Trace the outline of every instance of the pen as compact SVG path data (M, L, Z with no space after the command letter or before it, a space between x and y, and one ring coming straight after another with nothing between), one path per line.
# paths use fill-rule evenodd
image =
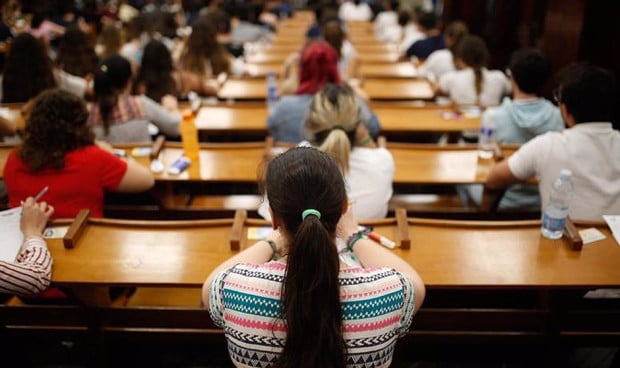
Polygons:
M46 186L34 197L34 201L37 202L46 194L49 188L50 187Z
M371 231L367 233L367 236L371 239L388 248L393 249L395 248L395 242L375 232Z

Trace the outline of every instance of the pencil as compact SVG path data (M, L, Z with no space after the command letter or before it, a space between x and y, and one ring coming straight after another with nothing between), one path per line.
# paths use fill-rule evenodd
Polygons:
M34 197L34 201L37 202L46 194L49 188L50 187L46 186Z

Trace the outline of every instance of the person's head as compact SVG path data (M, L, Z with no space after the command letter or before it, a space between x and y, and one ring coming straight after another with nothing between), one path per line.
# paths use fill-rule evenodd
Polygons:
M100 55L101 58L105 58L114 54L118 54L123 44L123 34L120 28L113 24L109 24L104 26L100 34L99 39L99 43L102 47L102 52Z
M420 27L423 32L427 32L438 29L437 28L437 18L434 12L425 12L420 15L418 19L418 23Z
M93 74L97 65L97 58L94 49L87 38L86 34L76 25L67 27L59 45L56 62L59 67L70 74L82 77Z
M206 20L207 18L211 24L213 24L216 30L217 34L230 34L232 30L231 27L231 22L230 17L227 13L220 9L216 9L208 12L205 16Z
M140 68L136 79L137 85L145 89L144 94L155 101L161 101L162 97L168 94L176 95L176 85L172 75L174 69L171 55L169 49L160 41L156 40L152 40L147 43L144 49Z
M560 85L556 95L564 119L570 127L574 124L592 122L611 122L614 118L614 113L616 98L616 82L612 73L602 68L590 64L582 63L571 65L562 71L560 75Z
M552 67L548 58L538 50L534 49L522 49L515 51L512 55L508 68L512 80L519 90L527 94L538 94L545 84L552 71Z
M444 42L447 48L454 54L457 46L464 36L468 35L469 31L467 26L464 22L460 21L454 21L449 24L446 28L444 32Z
M182 60L185 68L204 77L206 61L210 61L212 71L215 76L222 72L228 73L230 68L230 61L225 49L218 43L216 30L214 26L207 18L201 17L192 24L192 32L189 37L183 53Z
M268 164L266 178L266 192L270 205L274 227L278 227L288 241L286 273L283 285L282 309L287 328L286 342L276 367L344 367L344 346L342 334L342 314L339 293L339 259L335 242L337 224L347 204L347 196L343 177L337 164L328 154L311 147L293 148L278 156Z
M119 95L128 91L131 86L132 71L130 62L125 58L119 55L112 55L102 60L99 64L95 72L94 83L94 88L95 100L98 104L105 131L108 131L111 114L113 108L117 103Z
M51 61L47 54L46 48L43 43L28 33L21 33L12 40L10 49L6 60L3 74L2 89L2 101L6 103L15 102L26 102L37 95L44 90L55 87L56 83L53 72L53 66Z
M404 27L408 25L412 20L412 15L410 10L408 9L402 9L398 11L398 24L402 27Z
M481 95L483 80L482 69L488 65L489 53L486 44L482 38L474 35L467 35L462 38L457 47L455 58L456 63L463 67L469 67L473 69L475 76L475 86L477 95Z
M314 94L325 85L328 83L340 84L340 78L337 65L338 61L338 54L331 45L324 41L312 41L303 49L300 61L300 77L299 86L296 92L298 94Z
M324 19L322 23L321 30L324 40L332 46L337 53L340 59L342 46L346 36L345 32L343 30L341 22L338 17L332 17Z
M88 114L85 103L82 99L68 92L55 88L44 91L36 98L26 121L23 138L23 143L19 151L19 156L32 172L36 172L46 168L62 169L64 165L64 158L67 153L94 143L94 135L87 124Z
M305 123L305 129L313 143L336 159L343 172L347 173L349 166L349 154L355 141L356 131L360 123L360 108L354 92L347 84L340 85L326 84L314 97L308 112Z

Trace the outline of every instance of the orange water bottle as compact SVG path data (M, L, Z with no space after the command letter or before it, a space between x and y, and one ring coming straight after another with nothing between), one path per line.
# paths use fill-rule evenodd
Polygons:
M199 150L200 150L198 138L198 133L195 125L193 112L188 109L183 111L183 118L180 127L180 131L184 153L184 155L190 159L193 162L197 161L199 157Z

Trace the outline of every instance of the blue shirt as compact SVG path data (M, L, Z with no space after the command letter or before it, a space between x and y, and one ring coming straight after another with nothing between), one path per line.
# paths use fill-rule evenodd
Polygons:
M308 110L314 95L306 94L301 95L287 95L282 97L274 106L272 111L269 115L267 121L267 125L269 132L274 138L275 142L284 142L297 143L308 139L304 131L304 124ZM367 127L369 132L373 138L377 137L380 129L380 125L378 119L361 99L358 99L360 110L360 116L361 120Z
M433 52L437 50L444 49L445 47L443 35L439 35L430 37L417 41L413 44L407 49L406 54L408 57L415 56L420 59L425 59Z

